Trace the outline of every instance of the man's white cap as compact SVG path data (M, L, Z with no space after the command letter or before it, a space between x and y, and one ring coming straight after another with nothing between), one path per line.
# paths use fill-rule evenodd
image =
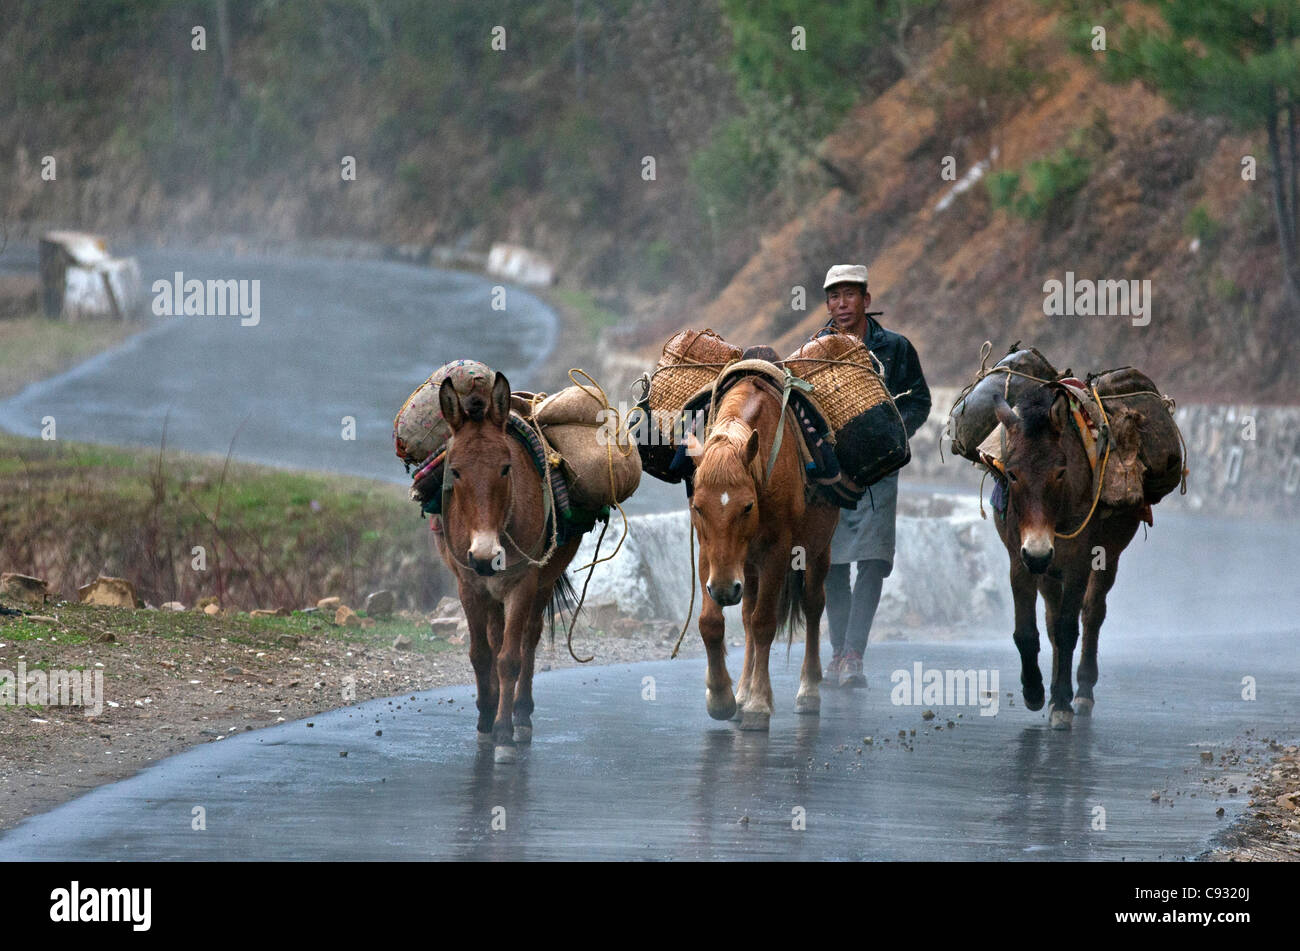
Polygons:
M832 266L827 272L823 288L828 289L835 284L847 282L859 283L865 286L868 282L868 273L865 265L858 265L843 264Z

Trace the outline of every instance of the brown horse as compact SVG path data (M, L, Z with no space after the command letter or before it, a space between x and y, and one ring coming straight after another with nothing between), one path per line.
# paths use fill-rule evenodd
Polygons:
M800 434L781 414L779 397L744 378L722 396L711 431L702 446L692 439L688 445L695 463L691 518L700 541L699 578L706 592L698 626L707 652L707 710L714 719L740 718L742 730L767 730L774 707L769 674L769 652L780 621L792 627L802 613L806 627L806 647L795 706L798 713L819 714L822 671L819 656L819 627L825 602L824 585L830 562L830 541L838 520L838 507L822 501L806 502L804 477L796 443ZM742 676L734 697L726 667L723 607L742 601L746 643ZM770 477L765 475L775 435L782 424L787 427Z
M582 541L579 535L556 549L548 560L542 558L551 540L543 508L543 483L525 447L506 431L509 414L510 388L505 376L497 372L489 398L475 391L462 399L448 378L439 390L440 411L453 431L444 465L442 532L436 536L439 553L455 576L470 630L470 657L476 673L479 746L493 745L495 763L514 763L517 745L531 742L532 685L535 654L547 608L557 608L572 590L564 573Z
M1093 690L1098 677L1097 650L1099 633L1106 614L1106 596L1115 582L1119 557L1135 535L1140 519L1137 509L1097 509L1089 518L1094 498L1093 475L1082 441L1071 419L1066 395L1057 387L1045 384L1025 392L1012 409L999 395L995 402L997 416L1007 433L1004 463L1006 511L995 511L995 523L1009 555L1015 618L1014 640L1021 656L1023 701L1030 710L1040 710L1044 702L1044 686L1037 659L1039 644L1036 610L1038 592L1044 596L1048 634L1053 650L1050 720L1052 729L1070 729L1074 714L1090 716L1094 703ZM1078 671L1078 694L1072 688L1072 666L1082 612L1083 642Z

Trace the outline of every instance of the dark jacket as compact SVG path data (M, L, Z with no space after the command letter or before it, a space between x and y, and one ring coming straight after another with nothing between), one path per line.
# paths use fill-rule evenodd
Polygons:
M884 312L869 312L867 316L868 328L864 344L881 362L884 368L884 381L902 417L908 437L911 438L927 419L931 408L931 395L923 374L917 353L908 339L902 335L884 328L874 319L874 315ZM833 321L828 321L826 327L818 336L830 332L836 332Z

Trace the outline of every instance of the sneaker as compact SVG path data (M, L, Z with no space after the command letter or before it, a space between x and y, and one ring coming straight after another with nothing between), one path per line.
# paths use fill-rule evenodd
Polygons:
M862 656L854 651L845 651L840 668L839 686L843 688L851 688L864 687L868 684L863 673Z
M823 685L831 687L838 686L843 667L844 655L840 653L835 653L823 673Z

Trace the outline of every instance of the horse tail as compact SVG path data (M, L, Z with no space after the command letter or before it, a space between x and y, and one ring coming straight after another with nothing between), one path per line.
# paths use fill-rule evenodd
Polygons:
M806 624L803 602L806 572L802 570L790 569L782 585L777 615L778 623L778 633L783 627L787 635L787 655L791 647L794 630L800 626Z
M577 599L575 589L567 572L562 572L554 583L547 607L547 613L549 636L549 641L553 646L555 638L555 629L557 617L563 624L563 619L566 614L570 615L574 613Z

